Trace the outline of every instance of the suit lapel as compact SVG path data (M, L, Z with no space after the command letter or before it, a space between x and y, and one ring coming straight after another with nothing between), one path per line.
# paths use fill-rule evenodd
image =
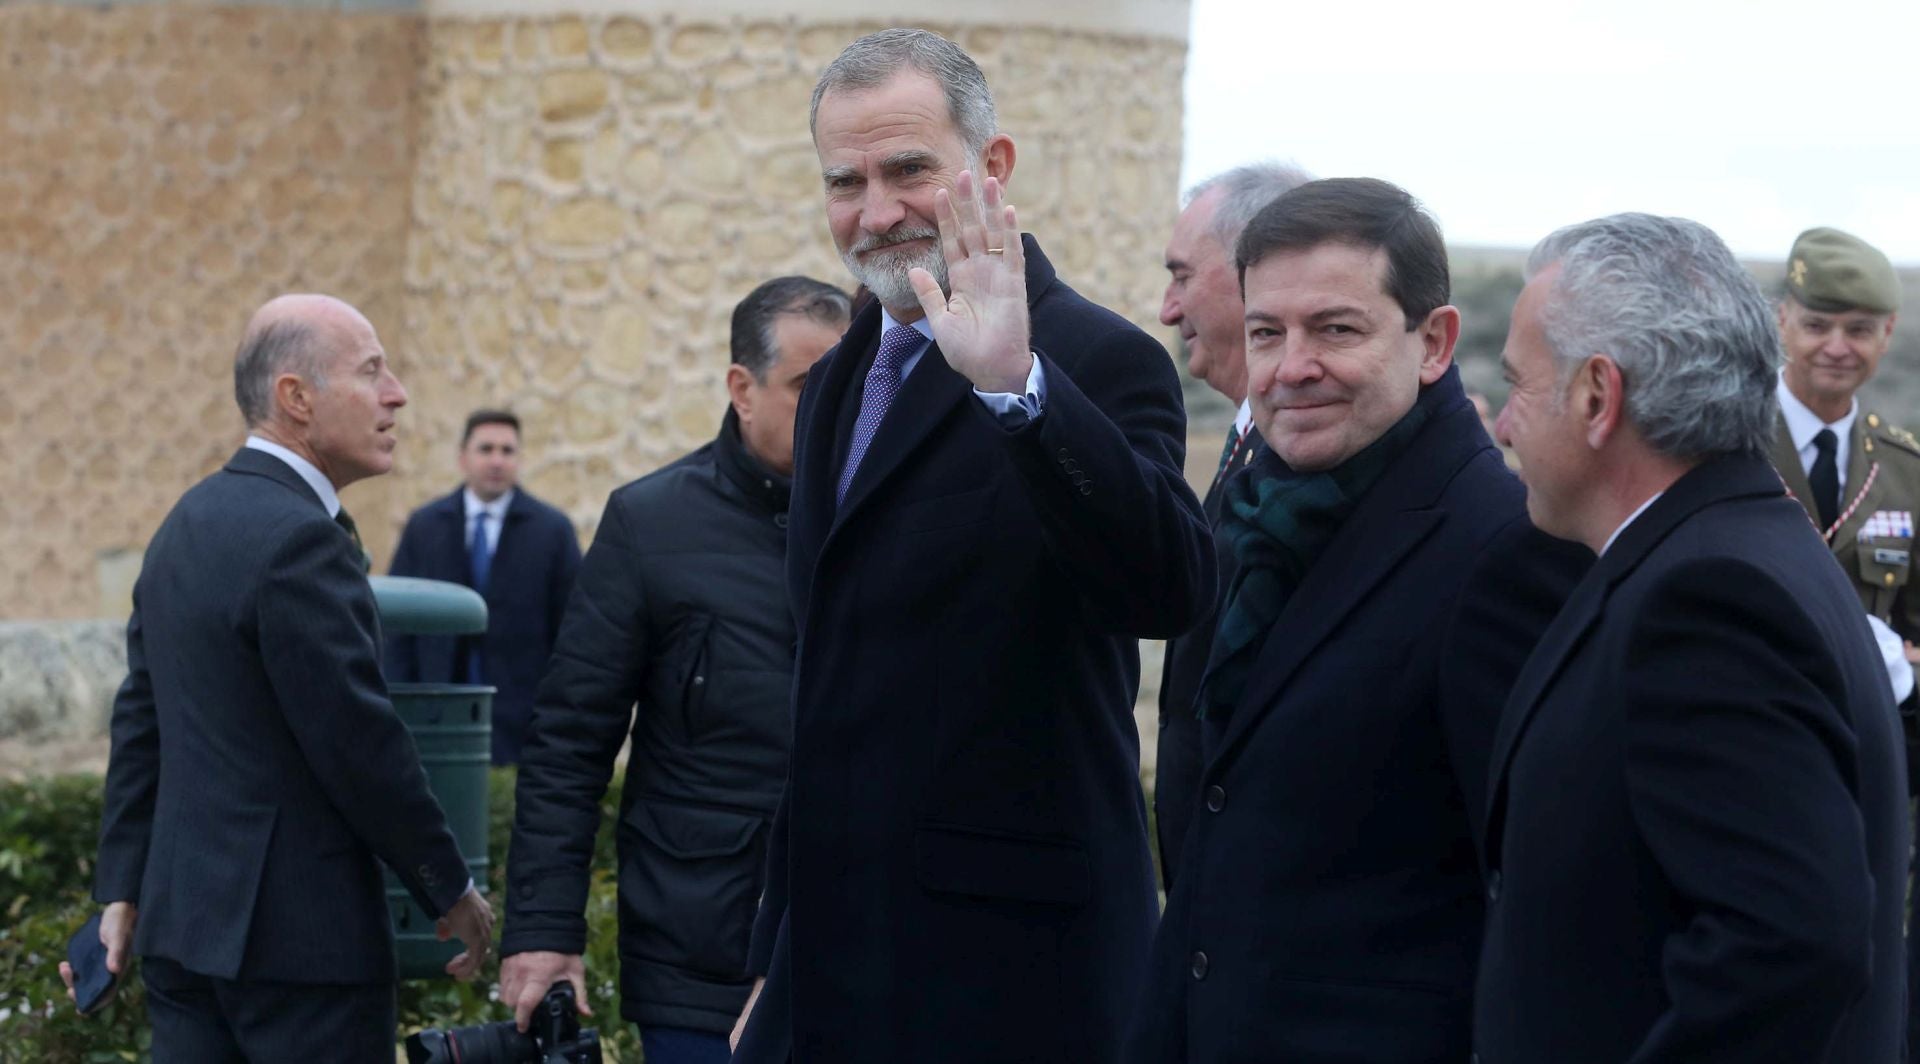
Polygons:
M1224 761L1253 726L1278 705L1281 693L1304 662L1337 629L1341 621L1366 598L1444 518L1433 506L1454 471L1489 444L1462 392L1441 408L1376 485L1365 495L1320 558L1315 561L1262 643L1245 693L1228 721L1215 758ZM1444 385L1458 392L1457 370L1450 370Z
M930 344L901 388L874 435L844 499L839 505L835 527L845 523L880 486L901 470L904 463L951 410L972 390L966 379L948 365L936 344Z
M1868 448L1872 445L1866 436L1864 424L1866 413L1857 411L1850 434L1849 458L1845 483L1839 503L1843 514L1852 506L1852 512L1842 522L1829 541L1830 545L1843 544L1857 538L1859 531L1875 511L1868 499L1868 478L1874 459Z
M1612 588L1628 577L1653 550L1692 515L1710 505L1739 498L1779 497L1781 474L1770 460L1756 454L1723 456L1703 463L1681 477L1624 529L1578 585L1521 670L1497 726L1492 751L1486 835L1489 847L1497 846L1507 773L1528 725L1543 703L1557 676L1603 613Z
M1369 506L1363 503L1312 567L1263 641L1247 690L1228 722L1217 756L1221 761L1229 757L1245 734L1281 701L1278 697L1303 662L1338 628L1340 623L1442 519L1436 510L1394 512L1387 506Z
M1809 514L1813 518L1811 487L1797 451L1794 447L1784 416L1777 415L1777 428L1771 453L1773 463L1787 489Z
M1545 693L1572 654L1578 649L1601 612L1612 582L1602 574L1597 564L1585 577L1543 633L1515 681L1497 725L1491 749L1489 794L1485 836L1489 846L1497 844L1499 834L1494 817L1498 815L1504 796L1504 777L1513 752Z
M837 514L834 493L837 484L840 429L850 403L857 410L859 392L857 383L876 349L880 310L876 302L863 311L849 327L840 344L830 351L809 375L797 421L795 471L789 509L789 556L807 560L803 570L810 572ZM805 609L806 587L794 586L796 612Z

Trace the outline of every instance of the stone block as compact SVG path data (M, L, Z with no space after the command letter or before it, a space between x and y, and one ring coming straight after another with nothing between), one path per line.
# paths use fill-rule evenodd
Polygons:
M569 122L591 117L604 107L609 97L609 83L606 74L593 70L562 70L546 74L539 82L539 105L541 118L550 122Z

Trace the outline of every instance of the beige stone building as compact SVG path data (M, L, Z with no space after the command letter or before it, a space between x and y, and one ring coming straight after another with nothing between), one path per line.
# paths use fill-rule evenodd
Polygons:
M729 308L759 279L792 271L848 283L825 231L806 108L816 73L851 38L888 24L923 24L954 37L983 63L1021 153L1010 197L1072 284L1156 331L1161 247L1176 207L1188 0L977 0L945 6L947 21L918 23L929 8L860 0L491 0L311 2L222 7L166 0L135 4L0 3L0 504L0 620L124 616L141 549L175 497L225 459L243 436L231 394L230 357L248 312L270 295L295 289L333 292L368 311L410 391L397 472L345 493L382 564L409 509L452 486L457 432L470 407L509 404L526 419L529 488L567 510L587 539L608 490L707 440L720 421Z

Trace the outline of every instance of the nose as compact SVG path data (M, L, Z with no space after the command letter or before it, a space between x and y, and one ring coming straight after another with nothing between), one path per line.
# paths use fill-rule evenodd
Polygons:
M1275 371L1275 382L1288 387L1297 387L1313 382L1322 376L1322 368L1311 345L1303 340L1294 339L1300 335L1300 330L1294 330L1282 347Z
M1160 310L1159 319L1160 323L1166 326L1176 326L1184 315L1173 283L1169 283L1163 298L1163 304Z
M886 233L904 220L906 213L903 203L884 182L875 181L868 183L861 207L861 227L869 233L877 235Z
M1847 341L1847 337L1841 329L1835 328L1830 331L1823 340L1820 349L1821 353L1831 358L1844 358L1851 354L1851 347Z
M386 375L387 385L382 394L382 405L393 409L397 409L406 405L409 399L407 391L396 376L389 370Z

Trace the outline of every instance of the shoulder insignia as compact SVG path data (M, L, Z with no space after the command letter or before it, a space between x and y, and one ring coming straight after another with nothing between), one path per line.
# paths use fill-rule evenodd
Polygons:
M1920 441L1908 430L1887 423L1873 414L1868 416L1869 423L1877 429L1877 435L1886 442L1920 457Z

